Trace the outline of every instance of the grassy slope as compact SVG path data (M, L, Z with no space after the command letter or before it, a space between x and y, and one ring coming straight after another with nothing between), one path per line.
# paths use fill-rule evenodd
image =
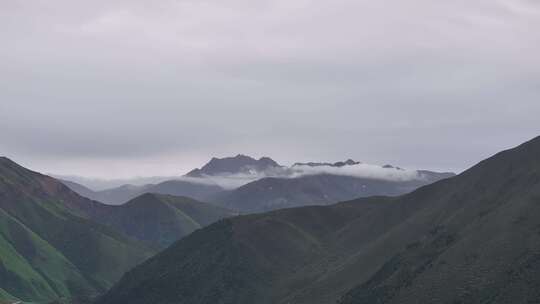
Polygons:
M122 281L122 285L107 298L103 303L152 303L211 303L218 304L227 302L232 303L240 299L246 303L269 303L264 301L253 301L257 298L259 286L264 285L259 279L265 276L258 273L255 262L246 257L248 249L237 246L232 238L232 226L228 220L223 220L202 230L195 232L173 246L175 250L168 250L151 259L146 263L144 268L139 268L127 273ZM184 276L188 273L194 274L190 276ZM129 296L123 293L129 291ZM254 288L245 288L248 285Z
M382 303L445 302L454 303L540 303L540 292L537 287L540 283L540 231L538 223L540 214L540 138L511 150L503 152L479 164L450 183L439 185L439 189L425 189L420 194L427 197L430 204L409 221L417 225L426 224L426 230L423 237L415 240L394 253L369 280L363 282L349 292L342 300L343 304L373 303L376 298ZM395 232L387 237L392 240L398 239L399 233ZM415 197L408 196L406 202L413 204ZM428 220L436 221L428 226Z
M70 296L71 292L67 285L85 281L83 277L79 274L75 266L68 261L64 256L53 247L30 230L17 220L0 210L0 229L2 237L2 261L6 268L4 274L13 277L5 282L12 283L11 294L23 297L27 295L34 300L47 300L61 296ZM92 289L86 289L87 294ZM84 283L80 285L84 289Z
M76 202L86 204L84 200L53 179L27 170L6 159L0 159L0 241L3 242L1 260L4 279L0 279L0 287L3 291L0 299L8 299L10 295L26 301L43 301L62 297L95 295L111 286L125 271L150 255L149 250L106 227L93 223L66 207L68 203Z
M145 304L185 303L196 304L238 304L259 303L332 304L339 300L344 304L385 303L540 303L540 232L538 222L540 213L540 137L517 148L503 152L481 163L457 177L442 181L397 198L374 197L325 207L307 207L234 218L209 226L176 243L161 254L131 271L97 303L102 304L122 303Z

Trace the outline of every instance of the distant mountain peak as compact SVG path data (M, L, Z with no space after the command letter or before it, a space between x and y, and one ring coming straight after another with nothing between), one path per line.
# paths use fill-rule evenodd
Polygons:
M214 157L200 169L195 169L186 174L186 176L193 177L201 177L206 175L211 176L227 174L236 174L256 172L260 172L274 168L281 167L279 164L269 157L262 157L258 160L249 156L243 154L239 154L233 157L218 158Z

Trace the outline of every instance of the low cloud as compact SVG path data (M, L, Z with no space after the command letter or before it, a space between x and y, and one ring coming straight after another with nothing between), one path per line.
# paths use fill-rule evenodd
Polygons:
M193 178L184 176L177 179L195 183L210 184L214 184L226 189L234 189L249 183L260 179L269 177L282 178L300 178L306 176L319 175L324 174L355 177L360 178L390 181L400 182L418 180L422 180L426 178L416 170L411 170L394 167L384 167L376 165L366 164L360 164L338 167L323 165L325 166L295 165L291 167L274 168L263 172L254 172L238 174L225 174Z
M361 178L383 180L394 181L398 182L403 181L419 180L424 178L415 170L410 170L392 167L387 168L376 165L366 164L357 164L342 167L322 166L313 167L305 165L295 166L290 169L294 172L291 177L299 177L309 175L329 174L334 175L349 176Z

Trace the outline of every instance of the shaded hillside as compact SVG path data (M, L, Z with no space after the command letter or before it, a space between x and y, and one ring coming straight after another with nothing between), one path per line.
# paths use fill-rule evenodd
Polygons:
M396 181L362 178L350 176L324 174L310 175L294 178L264 178L253 182L234 190L220 193L211 200L229 208L245 213L262 212L271 210L309 205L327 205L338 202L363 197L367 197L376 195L395 196L407 193L427 184L455 175L451 173L440 173L425 171L419 171L426 178L408 181Z
M148 257L151 252L140 244L104 226L89 220L76 208L92 208L96 204L81 197L53 178L28 170L5 158L0 158L0 299L4 300L17 299L27 301L44 301L73 296L94 296L110 287L125 271Z
M103 304L122 303L145 304L178 303L203 304L266 304L334 304L391 303L539 303L540 249L540 137L513 149L498 154L458 176L432 184L400 197L372 197L333 205L289 209L228 219L196 232L126 274L98 303Z

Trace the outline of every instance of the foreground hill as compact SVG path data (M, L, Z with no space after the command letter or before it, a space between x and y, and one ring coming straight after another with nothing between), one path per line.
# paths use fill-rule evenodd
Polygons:
M147 258L152 252L140 244L113 230L88 219L81 210L92 207L98 204L81 197L53 178L25 169L3 156L0 160L0 301L46 301L62 298L94 296L110 287L125 271Z
M413 303L540 303L540 180L540 137L513 149L506 151L480 163L457 177L443 180L400 197L372 197L334 205L280 210L268 213L226 219L190 235L126 274L98 303L163 304L167 303L214 304L275 303L318 304Z
M282 178L272 177L260 179L233 190L222 192L210 199L211 200L228 208L245 213L263 212L278 209L312 205L326 205L362 197L367 197L376 195L395 196L408 193L420 187L455 175L451 173L441 173L426 171L418 171L422 178L400 181L327 174L307 175L295 178ZM324 166L327 164L321 164L317 166ZM348 163L342 163L341 167Z

